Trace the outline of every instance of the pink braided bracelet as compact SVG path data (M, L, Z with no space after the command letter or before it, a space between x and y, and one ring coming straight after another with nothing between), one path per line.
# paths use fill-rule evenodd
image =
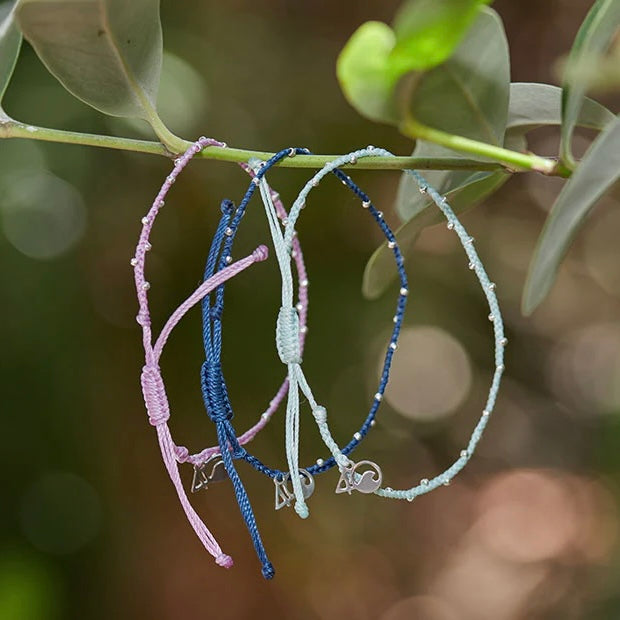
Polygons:
M208 552L215 557L218 565L229 568L233 565L232 558L223 552L216 540L192 507L183 487L178 470L178 463L188 462L198 467L221 451L218 445L193 455L183 446L178 446L173 442L167 423L171 414L159 365L159 360L166 342L172 330L185 314L190 309L213 290L254 263L265 260L268 254L267 246L261 245L250 255L226 267L201 284L172 314L153 345L147 292L150 286L144 275L146 252L152 248L149 239L154 220L164 204L164 198L177 177L193 156L204 148L211 145L226 146L224 143L202 137L175 161L174 168L163 184L146 216L142 220L142 229L132 263L139 306L137 321L142 326L145 360L141 380L144 399L150 423L156 427L161 451L164 462L189 522ZM256 424L239 438L241 444L249 443L267 423L288 391L288 380L285 380ZM296 267L300 280L307 277L299 240L295 237L293 244ZM305 325L308 304L307 291L301 288L299 309L301 325ZM285 219L287 215L277 193L270 189L280 218ZM303 348L305 336L305 328L300 333L300 344ZM253 172L247 165L240 164L252 177Z

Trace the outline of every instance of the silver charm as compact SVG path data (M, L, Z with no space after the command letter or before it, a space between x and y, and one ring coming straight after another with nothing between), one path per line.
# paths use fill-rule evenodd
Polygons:
M294 493L289 486L290 478L290 473L287 472L281 479L274 478L275 490L275 509L278 510L284 507L290 506L295 499ZM300 478L302 487L302 492L304 499L308 499L314 492L315 484L313 476L306 469L299 469Z
M339 480L335 491L337 494L346 493L350 495L353 490L366 494L374 493L380 488L382 480L382 472L378 465L370 461L365 460L357 463L350 462L349 464L341 468L341 476Z
M227 479L227 473L221 455L215 455L200 465L194 465L194 471L191 489L191 493L195 493L204 488L206 489L210 483L223 481Z

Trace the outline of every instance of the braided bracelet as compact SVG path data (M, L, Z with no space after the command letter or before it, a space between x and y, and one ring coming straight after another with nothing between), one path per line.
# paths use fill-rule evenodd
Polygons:
M295 481L289 472L267 467L257 458L235 444L234 429L228 418L232 413L219 360L219 339L217 347L213 348L213 341L220 338L221 330L221 314L223 299L223 291L218 291L218 299L212 309L206 297L203 303L203 332L210 337L205 343L205 350L208 364L213 370L208 370L203 365L203 396L208 410L219 410L217 423L224 427L222 434L231 447L231 455L233 459L242 459L250 464L258 471L270 477L275 481L276 509L290 505L294 497L287 483ZM238 225L255 190L260 186L263 199L266 205L271 230L279 230L277 202L274 208L273 202L277 195L269 187L264 178L267 171L284 157L308 154L307 149L283 149L266 162L254 163L256 174L229 225L220 259L220 267L230 262L233 243ZM305 469L300 469L302 493L306 498L310 496L314 488L314 474L329 470L336 462L333 458L326 461L320 459L313 465ZM300 352L305 318L303 299L307 292L308 281L304 274L299 273L299 296L300 300L295 309L299 317L299 330L297 334ZM360 430L345 449L347 453L353 450L374 423L374 417L378 404L378 400ZM292 238L289 256L296 257L298 251L295 246L296 238ZM405 295L399 301L398 311L401 316L404 311ZM242 512L248 508L244 501L239 503ZM290 265L290 259L288 254L285 262ZM399 322L395 327L396 331L401 327ZM274 234L276 244L278 237Z
M461 451L459 458L446 471L431 479L424 479L417 485L409 489L397 490L377 486L371 491L381 496L412 501L417 495L421 495L449 482L465 465L471 457L482 435L495 404L504 367L504 349L507 341L504 335L503 323L495 291L495 284L490 281L473 245L474 238L470 237L444 198L426 182L416 171L406 170L415 180L421 192L428 194L447 219L449 229L455 231L469 259L469 268L475 272L485 295L490 309L489 320L493 322L495 343L495 370L484 410L472 433L467 448ZM307 384L301 386L311 403L314 417L324 442L339 465L341 474L336 489L337 493L351 493L354 489L365 493L371 486L372 472L361 473L360 469L368 463L374 471L381 471L374 463L364 462L354 463L346 458L344 449L340 450L329 429L326 410L310 398L311 393ZM341 157L327 164L304 187L291 208L285 229L284 248L288 251L295 232L295 225L309 193L323 177L345 163L355 163L359 158L377 155L393 157L391 153L383 149L369 147ZM394 254L403 283L403 276L401 272L402 258L396 239L389 227L375 209L367 195L359 190L345 173L340 173L341 179L358 194L364 208L369 209L382 229ZM288 289L283 290L283 308L290 313L291 301ZM289 332L285 337L287 347L294 340ZM289 388L289 402L295 403L295 397ZM398 314L393 318L399 327L402 316ZM407 295L406 284L400 291L401 295ZM296 493L297 502L303 502L303 496ZM396 348L394 338L389 345L392 350ZM382 393L375 394L375 400L381 399ZM293 424L293 436L297 429ZM290 445L287 440L287 452Z

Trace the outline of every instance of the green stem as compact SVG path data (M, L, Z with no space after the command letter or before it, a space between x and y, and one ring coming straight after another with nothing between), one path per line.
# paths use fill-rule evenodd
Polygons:
M157 142L75 132L32 126L7 118L0 118L0 138L23 138L60 143L91 146L174 157L186 149L191 143L171 135L166 140L169 147L174 149L174 153L161 143ZM354 165L347 166L362 169L384 169L455 170L489 171L506 170L505 166L499 163L483 162L461 158L391 157L378 157L365 158ZM274 153L232 148L209 147L198 155L203 158L231 162L246 162L253 157L265 160L270 158ZM310 155L301 157L286 158L279 164L284 167L299 168L320 168L337 157L337 155ZM546 173L561 176L568 176L564 170L558 169ZM527 169L538 169L533 166L522 166ZM551 163L556 164L550 160L542 160ZM522 155L526 158L537 157Z
M540 172L546 175L566 176L567 171L565 167L559 167L557 161L531 154L522 153L445 132L429 127L411 118L405 121L401 129L404 134L415 139L420 139L440 145L453 150L488 158L501 163L515 171L532 170Z

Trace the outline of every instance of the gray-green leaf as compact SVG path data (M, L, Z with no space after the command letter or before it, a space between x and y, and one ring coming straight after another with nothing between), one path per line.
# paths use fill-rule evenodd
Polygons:
M452 209L459 215L482 201L498 189L509 179L510 175L501 170L490 172L436 170L423 172L425 180L447 198ZM434 206L427 194L423 195L418 191L417 185L410 175L402 174L396 204L397 211L408 220L395 233L401 251L405 257L410 253L420 233L424 228L438 224L444 219L440 211ZM377 298L386 290L397 275L391 251L384 242L373 254L366 265L363 279L362 290L365 297L372 299ZM517 130L507 132L504 147L523 152L526 147L525 137ZM438 146L418 141L414 155L442 156L450 152Z
M581 70L587 66L608 47L620 28L620 2L616 0L597 0L589 12L580 28L573 45L567 63L563 89L562 112L563 117L561 143L561 160L570 165L574 165L571 146L572 136L583 101L584 95L588 88L587 71Z
M511 83L510 88L510 101L507 125L507 129L518 129L524 133L539 127L547 125L560 125L562 121L562 91L559 87L542 83ZM598 130L602 130L608 123L614 121L615 115L599 103L589 98L584 98L582 107L576 120L577 125Z
M580 226L596 202L620 177L620 116L615 121L607 126L592 144L577 168L562 190L551 211L537 244L530 267L524 291L522 306L524 314L530 314L543 300L554 282L558 268Z
M10 81L19 54L22 38L21 34L15 24L14 17L14 2L5 2L0 5L0 120L7 120L8 118L1 105L3 97Z
M100 111L113 116L144 118L152 122L162 63L162 36L159 12L159 0L18 0L16 16L23 33L47 68L73 95Z

